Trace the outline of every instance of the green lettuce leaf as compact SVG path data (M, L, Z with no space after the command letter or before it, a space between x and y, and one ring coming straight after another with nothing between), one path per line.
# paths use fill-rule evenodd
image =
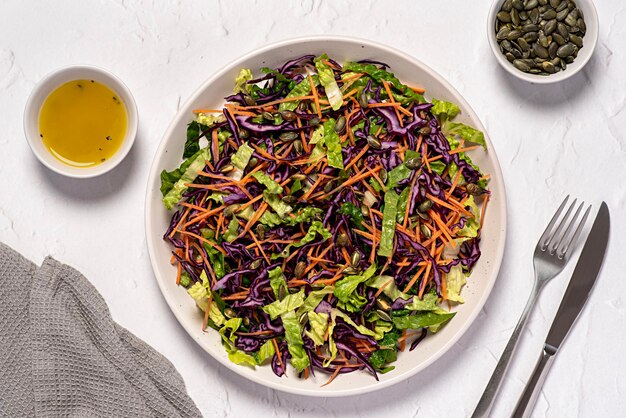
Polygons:
M233 349L227 349L228 355L229 360L235 364L239 365L243 365L250 366L254 368L257 364L256 358L249 354L241 350L235 348Z
M239 73L235 79L235 85L233 89L233 93L236 94L240 92L250 93L251 89L251 85L247 84L247 82L253 79L253 75L250 69L241 69Z
M264 225L271 227L274 227L279 225L283 223L283 219L275 213L268 210L266 210L261 216L259 219L259 222ZM286 218L284 219L288 219L290 218Z
M273 357L275 353L275 349L272 341L268 340L260 347L258 351L254 353L254 356L258 365L262 364Z
M298 318L293 310L284 313L280 316L285 330L285 338L289 352L291 355L291 365L299 372L301 372L310 365L309 358L305 350L301 334L302 330Z
M262 308L265 313L269 314L271 319L273 320L285 313L289 311L293 311L298 308L304 304L304 289L302 288L298 293L292 294L288 294L281 300L277 300L268 305L267 305Z
M349 216L354 224L359 227L361 226L361 223L364 219L361 209L352 202L344 202L341 206L337 213Z
M263 194L264 201L273 209L280 218L284 218L288 214L294 209L290 205L286 204L277 194L270 193L269 191L265 190Z
M436 173L440 175L442 175L447 166L445 163L440 160L438 160L429 163L431 170Z
M327 286L322 289L314 291L311 291L304 301L303 305L296 310L296 314L299 318L303 313L313 311L319 304L323 299L323 298L329 294L332 294L334 290L332 286Z
M452 103L435 99L432 100L433 106L431 109L431 113L438 118L438 119L442 124L446 121L451 120L460 113L460 108L456 105Z
M291 226L295 226L300 224L305 223L314 218L318 215L323 213L322 209L315 207L305 207L293 217L286 217L282 222L283 224Z
M345 313L338 309L331 309L331 315L333 318L333 320L338 317L339 317L361 334L373 337L377 340L383 339L383 334L373 331L366 327L362 325L358 325Z
M443 324L452 318L456 313L452 312L450 313L443 311L442 313L430 312L417 313L417 314L408 316L394 317L393 320L395 327L401 330L408 329L419 329L435 325Z
M211 113L207 114L203 113L198 113L196 117L195 121L201 125L203 125L205 129L212 126L217 123L225 122L226 121L225 117L222 113L216 114Z
M342 151L339 135L335 131L335 119L330 118L323 124L324 128L324 139L327 149L327 153L328 165L335 168L342 169L344 168Z
M397 223L401 223L404 221L404 217L406 212L406 208L408 204L408 199L411 187L405 187L402 191L399 196L398 200L397 209L397 213L396 217Z
M283 188L275 181L268 175L262 172L258 171L251 175L261 184L266 187L267 192L274 194L279 194L283 192Z
M394 239L398 204L399 196L392 189L388 189L384 197L384 206L382 224L381 240L377 254L383 257L392 257L393 252Z
M327 313L317 313L313 311L307 312L308 320L309 330L305 330L305 334L314 342L315 346L319 346L325 343L324 337L329 326L328 321L328 317L329 317Z
M388 172L388 177L386 183L386 188L393 188L397 187L399 182L410 177L410 176L413 171L407 167L404 163L402 163L395 167L395 168ZM407 150L405 154L405 161L412 158L421 158L421 153L411 150Z
M457 265L452 267L446 275L446 282L447 300L454 302L464 303L464 299L460 295L462 287L466 284L466 276L464 273L461 265Z
M403 104L424 102L423 96L415 92L410 88L399 81L393 73L379 68L372 64L362 64L354 62L346 62L343 67L344 72L349 71L357 73L364 73L368 75L373 79L380 84L382 84L382 80L389 82L392 87L401 93L401 95L394 94L394 98Z
M280 288L283 286L286 292L288 288L281 266L277 267L268 271L270 283L270 287L271 287L274 293L276 300L279 300L279 296Z
M393 362L397 360L397 351L394 349L382 349L376 351L370 356L369 361L372 366L373 367L378 370L385 364Z
M203 286L201 282L197 282L187 289L188 294L193 298L197 305L201 310L206 311L208 300L208 292L205 286Z
M311 92L311 85L307 77L306 77L299 83L289 92L285 98L291 98L305 96L309 95ZM279 112L286 110L294 111L301 101L294 101L284 102L279 104ZM318 76L312 76L313 81L314 85L319 85L319 80Z
M239 223L236 217L233 217L230 221L228 227L226 231L222 236L224 240L228 242L232 242L238 235Z
M170 211L181 199L183 193L189 188L185 185L194 181L197 176L199 171L203 169L205 165L205 161L210 159L210 153L207 148L198 151L191 159L192 159L178 180L173 184L171 188L163 198L163 202L166 208ZM163 180L163 171L161 177ZM168 177L170 180L172 177Z
M472 143L481 145L485 149L487 148L485 138L483 132L480 131L463 123L447 122L442 125L442 131L446 137L451 136L458 136L464 139L466 143Z
M359 284L368 281L374 274L376 270L376 265L372 264L366 271L359 275L354 275L346 276L335 283L334 295L338 298L341 303L340 307L353 312L358 311L361 307L367 303L367 299L355 292Z
M243 142L235 154L231 156L231 163L237 168L241 170L245 170L254 151L254 149L249 146L247 142Z
M416 296L411 296L400 291L396 285L392 276L376 276L366 282L366 286L379 289L384 285L383 293L393 301L399 298L406 300L412 299L412 301L403 308L405 309L415 311L432 311L438 308L438 298L436 294L430 293L424 294L421 300Z
M325 126L321 125L315 129L311 135L311 139L308 143L313 144L324 143L324 127Z
M470 196L466 201L465 206L470 208L470 211L473 215L473 217L468 218L463 228L457 232L457 236L463 237L472 238L476 237L480 228L480 209L476 204L473 196Z
M196 121L192 121L192 122L188 124L187 131L187 138L184 147L183 158L187 159L197 153L200 149L199 142L201 129L201 125Z
M298 248L309 243L314 241L318 233L323 239L323 241L329 239L332 235L323 225L321 221L313 221L310 226L305 236L299 241L295 243L290 244L279 254L273 254L271 257L272 260L277 258L289 256L292 248Z
M343 102L343 96L335 79L332 68L323 62L323 60L328 60L328 56L325 54L315 58L314 61L318 74L319 79L326 93L330 105L333 110L338 110L341 106Z

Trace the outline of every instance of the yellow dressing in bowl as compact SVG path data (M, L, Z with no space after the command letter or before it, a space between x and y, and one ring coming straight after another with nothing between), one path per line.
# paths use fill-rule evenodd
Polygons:
M127 115L125 107L116 93L106 86L92 80L76 80L64 84L53 91L45 100L39 114L39 132L45 146L56 158L66 164L77 167L90 167L103 163L116 153L124 140L127 128Z

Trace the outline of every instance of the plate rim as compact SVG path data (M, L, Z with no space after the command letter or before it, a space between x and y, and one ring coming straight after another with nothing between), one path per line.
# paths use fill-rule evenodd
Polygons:
M427 368L443 356L470 328L483 308L493 289L501 268L507 237L507 205L506 192L500 163L492 143L483 123L470 105L454 86L436 71L408 53L382 43L361 38L341 35L311 35L286 39L268 44L260 48L252 50L227 63L206 79L188 98L176 112L161 138L154 154L148 175L144 206L144 221L145 235L152 271L164 299L177 320L190 337L213 359L231 371L244 378L260 385L291 394L315 397L339 397L359 395L369 393L383 389L404 381ZM491 158L494 167L490 181L497 183L502 224L498 232L501 236L500 244L496 249L496 255L492 262L491 272L482 295L476 304L476 308L468 315L466 323L432 355L418 366L404 371L385 381L379 381L364 387L327 391L298 388L282 385L280 380L270 381L245 373L242 367L232 363L227 358L214 356L193 336L197 330L186 324L186 319L176 307L176 301L166 290L157 276L155 251L152 244L154 237L149 224L152 215L151 198L153 192L153 184L160 174L158 164L166 146L166 138L170 137L184 108L199 97L206 88L225 73L253 56L261 56L269 51L300 43L320 40L329 41L338 41L369 46L390 52L399 56L427 72L454 95L462 109L466 111L472 119L478 122L477 128L484 132L488 149L493 151Z

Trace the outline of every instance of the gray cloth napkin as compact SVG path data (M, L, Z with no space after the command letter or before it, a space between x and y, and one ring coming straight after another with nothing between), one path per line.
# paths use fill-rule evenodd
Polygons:
M0 242L0 416L15 417L27 416L52 417L154 417L201 417L200 412L187 394L183 380L172 364L152 348L113 321L105 301L87 279L77 271L48 257L40 268Z

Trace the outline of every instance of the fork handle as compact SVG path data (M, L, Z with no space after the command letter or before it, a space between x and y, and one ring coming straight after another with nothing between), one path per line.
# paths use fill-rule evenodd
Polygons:
M554 348L545 344L543 352L536 365L532 375L526 385L523 393L519 399L514 412L511 418L526 418L530 417L537 399L540 393L549 368L555 357L555 352Z
M530 312L535 304L539 290L537 286L533 286L531 294L527 302L523 312L511 336L482 395L480 400L473 413L471 418L488 418L496 397L498 393L505 374L517 345L519 338L528 318Z

